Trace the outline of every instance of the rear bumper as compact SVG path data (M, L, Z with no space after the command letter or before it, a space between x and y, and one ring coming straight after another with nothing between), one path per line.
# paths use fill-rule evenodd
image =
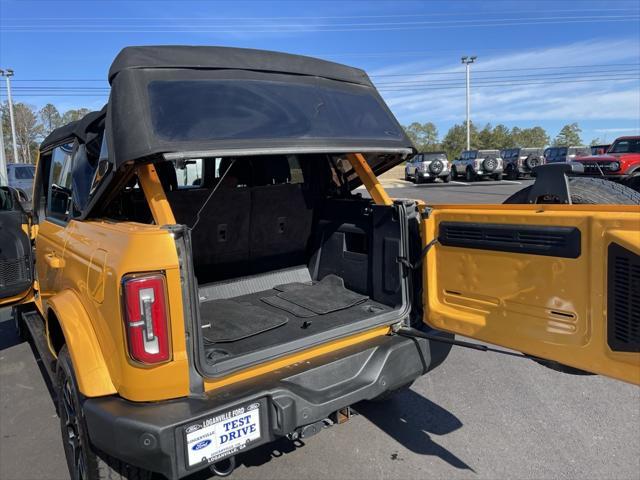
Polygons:
M425 172L418 171L417 170L416 175L422 178L436 178L445 177L449 175L450 171L447 167L440 172L441 173L435 174L429 171Z
M329 417L335 411L363 400L373 398L385 391L405 385L440 364L451 350L451 345L420 339L411 339L395 336L383 336L285 369L258 377L254 380L223 388L204 397L180 399L161 403L133 403L118 397L106 397L85 400L84 410L91 441L99 449L128 463L162 474L171 479L180 478L208 466L204 463L188 470L186 463L184 432L186 426L234 409L240 405L261 403L261 438L246 448L252 448L271 441Z
M500 174L503 174L503 168L498 168L490 172L482 170L478 170L474 173L478 176L488 176Z

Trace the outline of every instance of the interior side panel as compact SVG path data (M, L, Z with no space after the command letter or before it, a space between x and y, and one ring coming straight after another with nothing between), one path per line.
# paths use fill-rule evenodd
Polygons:
M6 299L25 293L32 285L31 241L21 227L26 220L23 213L17 210L0 211L0 304Z
M608 302L612 302L614 284L607 275L611 244L623 244L629 268L620 270L618 281L622 286L632 282L640 289L640 272L637 279L633 276L640 249L640 210L621 207L619 211L598 211L559 206L549 207L477 209L461 206L434 209L423 224L425 243L438 236L439 242L428 254L425 272L425 320L433 327L507 347L577 368L607 375L640 384L640 353L628 351L640 334L639 295L626 294L618 308L626 349L614 348L607 342L608 320Z

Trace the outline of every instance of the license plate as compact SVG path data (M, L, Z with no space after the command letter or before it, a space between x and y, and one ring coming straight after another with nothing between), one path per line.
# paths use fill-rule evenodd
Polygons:
M185 428L185 440L187 452L187 466L192 467L199 464L214 462L233 454L245 448L248 443L259 440L261 436L260 425L260 403L256 402L248 406L240 407L216 416L208 418L197 424L192 424Z

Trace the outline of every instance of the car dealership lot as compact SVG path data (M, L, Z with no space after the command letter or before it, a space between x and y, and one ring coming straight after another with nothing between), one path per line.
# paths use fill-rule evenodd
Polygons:
M354 408L357 413L348 423L330 428L318 435L297 443L284 440L239 456L239 466L231 478L525 478L584 478L637 479L640 468L640 388L595 376L571 376L551 371L531 361L455 348L442 366L418 380L410 391L402 393L386 404L358 404ZM0 315L0 479L66 479L67 472L53 403L28 344L18 342L5 309ZM392 196L421 199L431 203L499 203L532 181L435 184L413 185L407 182L382 179Z

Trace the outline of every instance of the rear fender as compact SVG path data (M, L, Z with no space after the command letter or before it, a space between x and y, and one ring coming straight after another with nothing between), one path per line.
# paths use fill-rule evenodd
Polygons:
M65 290L49 299L48 304L55 314L59 322L64 335L65 341L72 360L80 391L87 397L96 397L118 393L113 384L99 344L89 318L77 295L70 290ZM49 343L49 347L53 354L57 356L51 344L49 336L49 325L47 325L47 339Z

